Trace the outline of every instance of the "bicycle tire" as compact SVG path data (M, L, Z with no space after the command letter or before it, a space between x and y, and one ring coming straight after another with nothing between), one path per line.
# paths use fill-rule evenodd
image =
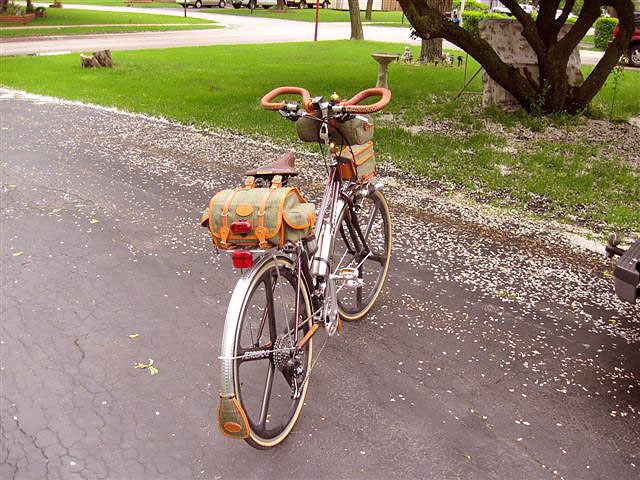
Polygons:
M344 287L337 293L338 301L338 311L342 319L346 321L357 321L364 317L371 309L375 303L383 287L387 276L392 254L392 223L388 203L380 190L375 190L369 196L363 197L354 203L361 206L355 214L359 225L363 223L362 233L367 236L367 243L373 254L364 260L354 255L350 259L347 253L346 264L340 246L342 242L345 251L351 236L346 234L349 229L349 222L353 222L349 208L345 205L338 219L337 227L332 240L332 272L345 266L355 267L361 263L359 269L359 276L364 285L355 289L355 294L350 293L350 287ZM379 263L380 267L374 280L369 274L365 272L365 268L371 261ZM359 214L371 214L371 210L363 206L371 202L370 208L377 207L377 211L373 209L373 221L369 218L365 224L357 218ZM369 293L363 297L365 285ZM379 239L371 237L372 232L376 238L381 236L382 246ZM377 221L377 212L381 213ZM366 234L368 224L371 223ZM352 249L355 244L351 243Z
M239 403L249 428L245 441L255 448L264 449L275 447L286 439L300 416L308 388L313 352L313 338L309 339L299 357L302 373L295 375L288 370L289 380L284 370L279 370L275 364L282 364L282 358L278 359L273 351L265 358L245 360L247 348L258 350L283 350L291 346L292 340L286 333L292 322L293 313L291 302L295 303L297 276L289 257L279 256L265 259L240 278L233 293L227 313L222 341L221 396L234 396ZM299 339L311 329L311 296L304 280L301 291L300 311L305 320L300 328ZM298 397L287 400L287 393L291 398L292 386L292 377L300 393ZM269 306L268 282L271 286L271 302L274 306L270 312ZM260 316L267 319L263 326L263 330L258 332ZM288 285L290 291L288 299L283 291ZM270 323L272 310L275 328ZM266 332L269 343L262 341ZM264 299L264 306L260 307L260 299ZM284 348L275 349L274 344Z

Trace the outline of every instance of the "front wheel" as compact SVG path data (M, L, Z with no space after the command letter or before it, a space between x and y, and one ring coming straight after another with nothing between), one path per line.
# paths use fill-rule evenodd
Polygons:
M255 0L250 0L247 6L249 9L254 10L256 8L256 4Z
M202 3L201 0L196 0L195 4L194 2L194 7L198 9L200 9L202 7Z
M324 7L325 9L329 7L330 3L327 1L326 1L321 4L323 9Z
M239 403L241 413L235 418L244 418L247 428L245 439L253 447L262 449L277 446L287 437L299 417L307 392L312 361L312 338L301 348L296 347L294 330L298 329L298 342L308 332L312 324L312 310L310 294L304 282L298 290L298 277L288 257L276 257L257 265L238 282L229 305L223 336L222 353L222 395ZM299 319L295 318L296 295L299 290ZM219 421L224 433L227 422L223 415L219 415ZM231 423L231 433L239 427Z
M392 243L392 227L389 206L381 191L375 189L368 196L354 195L352 209L345 205L339 218L333 240L332 271L338 275L342 269L357 269L357 286L349 285L349 281L337 286L338 311L343 320L354 321L363 318L373 306L379 295L386 279L391 259ZM362 238L358 232L358 227L362 235Z
M305 1L303 0L301 0L299 4L299 8L304 9L308 8L307 7L307 5Z
M629 48L628 53L629 64L632 66L636 67L640 67L640 43L639 45L635 45Z
M218 6L218 7L222 9L226 7L226 3L225 0L220 0Z

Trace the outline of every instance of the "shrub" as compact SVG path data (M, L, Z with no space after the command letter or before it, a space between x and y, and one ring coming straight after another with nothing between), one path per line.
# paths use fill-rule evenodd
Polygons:
M486 11L490 8L479 1L471 0L465 1L465 11ZM453 0L453 9L460 11L461 4L461 0Z
M594 46L599 49L606 50L608 46L608 42L613 38L613 31L618 22L618 19L602 17L597 19L594 25L595 32L594 37Z
M25 8L20 6L13 3L7 3L3 14L9 16L20 15L24 15L25 13Z
M478 24L482 20L488 18L510 18L510 17L503 15L498 14L468 11L465 10L462 15L463 23L463 28L471 33L479 36Z

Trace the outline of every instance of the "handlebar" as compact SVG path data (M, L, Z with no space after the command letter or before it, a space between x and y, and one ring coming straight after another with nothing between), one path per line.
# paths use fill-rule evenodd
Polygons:
M357 94L349 100L340 104L345 107L344 111L348 113L373 113L381 110L387 106L391 99L391 92L389 89L381 87L377 87L373 88L369 88L362 91ZM357 105L363 100L372 96L380 96L381 98L379 101L373 104L365 105Z
M371 113L379 111L386 107L391 99L391 92L388 88L377 87L366 89L360 92L350 99L333 106L333 110L349 113ZM263 108L270 110L280 110L284 109L286 105L284 101L276 103L272 102L276 97L286 94L296 94L301 96L304 110L308 113L313 114L316 110L308 90L300 87L284 86L276 88L264 95L260 102ZM382 98L375 103L366 105L357 105L363 100L373 96L378 96Z
M310 93L305 89L300 87L284 86L275 89L263 96L260 103L266 110L282 110L285 106L285 102L272 103L272 100L281 95L288 94L299 94L302 98L304 110L311 114L315 110L312 104Z

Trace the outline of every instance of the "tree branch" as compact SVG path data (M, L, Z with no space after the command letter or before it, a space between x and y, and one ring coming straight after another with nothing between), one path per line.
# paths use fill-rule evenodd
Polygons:
M634 7L631 0L610 0L605 3L614 7L617 11L619 22L619 30L617 35L591 73L577 91L572 102L573 105L568 105L569 112L573 113L588 104L602 87L612 69L617 63L625 50L634 31Z
M536 22L538 32L544 32L542 39L545 45L549 46L556 41L559 30L556 30L554 24L556 11L560 0L547 0L540 3L540 6Z
M566 22L567 19L572 10L576 0L567 0L561 14L555 21L555 27L557 27L559 32L562 27Z
M523 106L528 107L535 96L535 89L521 73L518 69L503 62L495 51L487 41L476 36L449 21L438 10L425 5L424 1L418 0L398 0L418 36L425 39L424 34L437 38L441 37L453 43L468 53L480 63L495 81L512 94Z
M602 2L597 0L586 0L578 18L574 24L563 38L558 41L556 45L552 49L556 52L561 53L563 59L568 59L574 49L584 37L599 16Z
M501 3L511 11L523 27L523 35L537 55L539 56L543 54L545 49L545 45L540 36L535 22L531 16L522 9L516 0L501 0Z

